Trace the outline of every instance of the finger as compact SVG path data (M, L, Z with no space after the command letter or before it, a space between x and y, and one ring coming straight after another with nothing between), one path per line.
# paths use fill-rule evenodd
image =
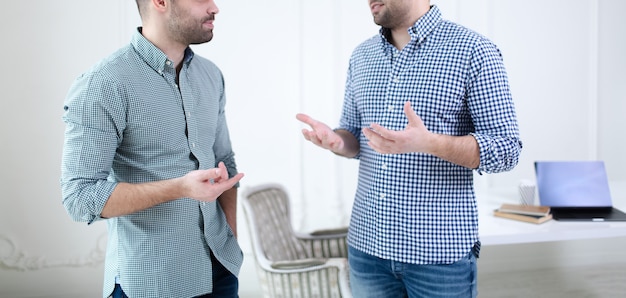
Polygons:
M374 149L375 149L379 146L377 145L383 141L383 139L377 132L370 128L363 128L362 131L368 141L368 145Z
M370 130L370 134L375 138L377 137L383 139L392 139L393 135L393 131L391 131L378 124L374 123L372 123L369 130Z
M320 146L322 145L324 141L323 139L323 135L321 136L319 135L321 134L315 131L312 131L304 129L303 132L305 139L316 145Z
M244 177L244 173L239 173L229 179L220 182L216 182L216 183L212 185L217 188L217 190L221 193L227 190L232 188Z
M305 129L303 129L302 133L305 139L306 140L311 142L315 144L318 144L319 142L317 139L317 137L314 131L310 131Z
M229 186L233 186L234 185L241 180L244 176L244 174L242 173L237 173L236 175L232 177L215 183L215 185Z
M317 124L317 121L305 114L300 113L296 115L296 118L300 121L312 127Z
M404 112L407 117L410 126L418 125L421 121L421 119L412 108L410 103L408 100L404 105Z
M228 179L228 171L224 163L223 162L219 162L218 164L218 168L216 170L216 174L220 175L218 177L219 180L224 180Z
M374 139L370 139L367 143L369 147L373 149L375 151L379 153L385 153L382 149L382 147L378 144L380 143L379 141ZM380 138L379 136L378 138Z
M318 138L322 144L328 144L329 142L329 135L327 131L320 131L317 135Z
M395 142L391 139L386 138L380 134L379 130L383 130L386 133L392 133L392 131L386 130L381 126L373 124L371 128L363 128L363 132L368 140L368 146L372 148L375 151L379 153L384 154L390 153L389 146Z
M225 170L221 169L218 167L216 168L209 169L203 170L199 170L197 176L200 180L205 181L211 181L215 180L220 179L225 171Z
M362 132L369 141L373 136L375 133L371 127L365 127L367 128L362 128Z
M311 141L311 131L310 131L306 129L302 129L302 133L304 137L307 141Z
M237 174L228 180L229 184L231 184L231 188L233 186L241 180L245 175L244 173L239 173Z
M228 172L223 162L220 162L216 168L210 169L205 170L201 171L201 179L206 182L210 182L211 184L224 180L228 179Z

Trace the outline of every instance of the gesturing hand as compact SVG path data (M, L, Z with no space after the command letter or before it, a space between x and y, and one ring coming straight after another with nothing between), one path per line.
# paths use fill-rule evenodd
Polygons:
M243 178L244 174L241 172L229 179L227 170L223 162L219 162L218 168L203 170L198 170L190 172L183 177L183 186L188 197L199 201L210 202L214 201L225 191L231 188Z
M312 130L302 129L302 133L305 139L320 147L324 148L336 153L342 151L344 146L344 140L327 125L314 119L309 116L305 114L297 114L296 117L298 120L310 126Z
M369 141L368 145L377 152L384 154L397 154L413 152L428 152L431 138L433 135L426 128L422 120L411 107L408 101L404 105L404 112L408 119L408 124L403 131L397 131L389 130L376 123L371 124L371 128L363 128L362 131Z

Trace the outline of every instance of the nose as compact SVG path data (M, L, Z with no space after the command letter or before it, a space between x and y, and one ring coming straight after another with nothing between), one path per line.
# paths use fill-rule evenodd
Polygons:
M210 3L210 5L207 11L211 14L215 14L219 13L219 9L215 1L211 0Z

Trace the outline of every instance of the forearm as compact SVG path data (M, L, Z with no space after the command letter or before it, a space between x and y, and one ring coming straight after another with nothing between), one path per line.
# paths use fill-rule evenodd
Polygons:
M223 162L219 162L218 168L192 171L182 177L154 182L135 184L122 183L118 184L109 197L99 217L107 218L125 215L140 211L160 204L182 198L189 198L203 202L212 202L224 195L224 192L228 191L227 198L233 195L236 205L236 192L230 195L231 189L244 177L243 173L239 173L228 179L228 172Z
M344 157L351 158L355 157L360 151L360 146L359 142L353 134L346 130L342 129L336 129L335 131L342 139L344 144L342 149L336 152L334 151L332 152L336 154Z
M180 181L181 178L138 184L119 183L110 196L101 213L101 217L106 218L116 217L130 214L147 209L156 205L174 200L179 198L184 197Z
M219 196L217 200L225 214L227 221L231 228L236 238L237 236L237 188L234 187L225 191Z
M478 143L472 135L460 136L455 136L434 134L432 140L429 153L449 162L471 169L475 169L479 167L480 163L480 151Z

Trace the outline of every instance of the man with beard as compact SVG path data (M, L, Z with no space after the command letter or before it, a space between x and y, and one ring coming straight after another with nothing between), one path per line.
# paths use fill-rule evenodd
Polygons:
M237 172L225 116L224 80L220 71L213 63L194 54L188 45L206 43L212 39L215 16L219 10L213 0L137 0L142 25L133 36L130 44L102 61L75 81L66 98L63 117L66 127L61 180L63 203L72 219L90 223L106 218L108 229L108 240L105 267L103 297L238 297L238 273L244 258L236 238L236 188L243 174Z
M477 297L477 259L479 254L478 217L473 182L473 171L480 173L494 173L511 170L517 165L522 146L515 111L501 54L495 45L484 37L461 26L442 19L439 9L427 0L368 0L375 23L381 26L379 34L361 44L354 50L349 64L343 109L338 128L334 129L304 114L298 114L297 118L311 127L302 131L305 139L340 156L360 159L359 178L348 232L350 281L354 297Z

